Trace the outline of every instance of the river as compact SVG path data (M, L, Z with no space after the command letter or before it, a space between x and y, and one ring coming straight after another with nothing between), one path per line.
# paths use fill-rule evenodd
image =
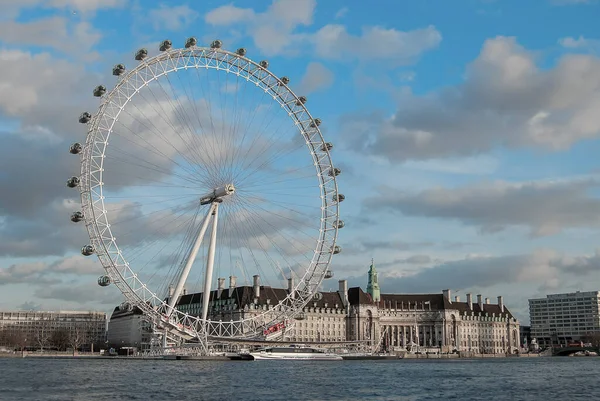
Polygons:
M163 400L358 400L395 400L410 401L433 400L511 400L561 401L600 399L600 357L571 358L567 357L437 360L350 361L314 362L288 361L222 361L164 360L68 358L0 358L0 401L58 400L62 401Z

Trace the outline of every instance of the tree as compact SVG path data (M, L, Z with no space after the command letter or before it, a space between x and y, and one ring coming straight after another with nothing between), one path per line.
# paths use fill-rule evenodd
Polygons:
M46 320L40 320L36 328L36 332L34 334L34 339L37 346L39 346L40 351L43 353L44 348L48 345L51 335L51 328L50 321Z
M600 347L600 331L595 331L597 332L591 332L586 334L585 339L586 342L590 342L591 343L593 347Z
M51 332L50 337L50 343L60 351L65 351L70 342L70 335L68 330L64 328L58 328Z
M74 326L69 333L69 340L68 342L73 351L73 355L76 355L77 351L83 344L86 338L86 328L79 326Z

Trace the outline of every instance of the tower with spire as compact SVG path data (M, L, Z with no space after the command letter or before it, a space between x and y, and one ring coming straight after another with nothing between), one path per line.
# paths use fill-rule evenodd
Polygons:
M378 274L375 267L373 259L368 273L368 278L367 293L370 294L374 302L380 302L380 290L378 282Z

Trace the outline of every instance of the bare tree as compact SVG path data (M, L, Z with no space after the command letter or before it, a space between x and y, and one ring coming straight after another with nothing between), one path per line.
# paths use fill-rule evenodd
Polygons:
M586 334L585 338L586 342L587 342L591 343L593 347L600 347L600 331L595 331L597 332L591 332Z
M86 338L86 331L84 327L80 326L75 326L70 330L69 335L69 344L73 351L73 355L76 355L79 348L83 345Z
M36 328L36 332L34 334L34 339L41 352L43 353L44 349L49 343L51 335L51 325L50 321L46 320L40 320Z
M60 351L65 351L70 342L70 335L68 330L64 328L59 328L52 331L50 337L50 343Z

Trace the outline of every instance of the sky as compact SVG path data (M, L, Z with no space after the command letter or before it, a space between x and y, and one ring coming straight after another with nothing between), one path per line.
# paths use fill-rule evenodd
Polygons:
M438 293L447 288L464 299L467 292L495 300L498 295L523 323L528 323L528 299L551 293L600 290L600 175L597 155L600 150L600 38L595 24L600 16L600 2L593 0L468 0L380 1L304 0L244 1L0 0L0 281L0 309L96 309L109 311L123 299L116 287L100 288L95 282L103 270L96 258L84 258L78 251L87 241L84 227L72 225L67 216L77 208L77 193L65 187L65 180L79 171L78 160L67 153L70 143L85 140L85 130L76 120L82 111L96 112L99 102L91 94L97 84L115 84L110 70L116 62L134 66L134 51L144 46L157 55L159 42L169 38L179 48L192 35L204 46L219 38L226 49L246 48L251 60L267 60L274 75L291 77L290 87L299 95L307 95L309 112L321 119L323 136L334 144L333 161L342 171L337 184L346 198L339 211L345 223L338 239L343 251L330 265L336 279L349 279L349 285L366 287L368 266L374 258L383 292ZM324 282L323 290L337 290L336 280ZM142 192L129 192L133 199Z

